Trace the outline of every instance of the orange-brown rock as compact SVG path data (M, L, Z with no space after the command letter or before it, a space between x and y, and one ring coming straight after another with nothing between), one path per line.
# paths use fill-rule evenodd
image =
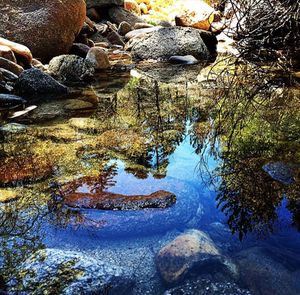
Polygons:
M205 2L200 0L187 0L189 1L184 1L182 9L182 13L178 14L175 18L175 22L177 26L190 27L203 30L210 30L211 24L215 18L215 10Z
M13 185L25 182L30 182L39 180L45 178L49 176L53 173L53 166L47 159L43 159L39 157L13 157L15 158L3 159L0 162L0 185L4 186L7 185Z
M141 14L141 9L138 3L134 0L125 0L124 3L124 8L129 11L133 12L139 15Z
M205 260L212 256L218 256L221 254L208 235L198 230L190 230L175 238L175 239L163 247L159 252L156 259L158 269L160 273L164 280L168 283L173 283L179 280L193 267L195 263Z
M149 208L161 208L161 209L169 207L176 203L176 197L173 193L161 190L148 195L124 195L105 191L101 189L101 185L98 178L88 177L84 177L68 184L64 190L63 193L64 204L70 207L91 209L110 210L139 210Z
M21 1L13 0L0 0L0 15L4 17L0 17L0 36L7 39L27 46L31 51L35 58L40 58L43 60L49 60L53 57L61 54L68 53L76 36L80 31L85 20L86 16L86 8L84 0L30 0Z

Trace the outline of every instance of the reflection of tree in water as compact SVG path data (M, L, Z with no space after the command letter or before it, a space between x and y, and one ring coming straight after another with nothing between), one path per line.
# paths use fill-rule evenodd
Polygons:
M100 194L116 184L114 178L117 174L117 165L118 164L114 163L110 165L106 165L100 169L98 176L85 176L73 181L68 183L63 189L59 183L52 183L50 186L51 198L48 202L49 216L49 222L55 225L59 225L61 227L67 227L70 225L74 225L74 227L79 228L81 226L88 226L101 227L104 225L103 221L99 220L98 221L88 217L80 210L79 210L65 206L64 201L64 196L71 193L76 192L78 189L88 193L96 194Z
M40 221L46 213L33 200L28 198L28 196L23 196L8 203L0 203L0 240L1 274L6 282L9 282L11 288L13 288L17 293L23 290L23 286L19 284L26 273L22 273L21 266L30 255L36 251L44 247L42 240L40 229Z
M299 224L299 202L300 198L299 169L300 151L299 147L300 121L300 105L299 97L293 88L277 84L275 73L259 71L255 68L251 68L240 65L234 69L234 73L224 73L219 76L225 88L217 90L218 103L214 111L214 126L210 142L216 142L217 137L221 145L220 157L223 161L213 175L221 182L217 199L218 205L228 218L228 223L233 233L238 232L241 240L249 231L264 234L273 231L278 218L278 209L285 197L289 200L287 208L294 214L294 224ZM293 164L294 182L289 185L285 185L274 179L266 172L262 168L265 164L278 161L288 164Z
M187 93L188 89L177 87L173 84L166 85L150 79L146 79L132 80L132 87L129 87L129 97L121 98L118 104L121 110L126 105L130 111L131 121L136 126L140 126L147 137L147 144L148 148L147 153L136 159L136 163L144 166L150 170L156 177L161 177L165 175L169 162L168 158L173 153L176 148L184 139L187 122L192 120L196 120L199 115L199 111L190 112L190 98Z

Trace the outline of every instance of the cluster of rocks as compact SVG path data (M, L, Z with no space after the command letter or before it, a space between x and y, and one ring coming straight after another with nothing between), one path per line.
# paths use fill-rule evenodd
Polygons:
M123 1L87 1L86 4L83 0L47 1L12 2L7 0L0 3L0 13L5 16L0 21L0 93L5 93L0 100L0 108L10 109L23 108L28 101L36 100L46 97L58 97L67 94L68 90L62 83L88 81L94 77L96 71L109 69L116 65L126 66L132 63L132 58L137 61L150 59L159 60L169 60L174 63L183 63L190 64L209 59L215 53L217 41L216 36L203 27L195 26L191 23L176 22L177 27L167 22L162 22L154 27L141 17L137 15L135 10L125 0L125 9ZM149 9L151 5L149 1L138 1L137 6Z

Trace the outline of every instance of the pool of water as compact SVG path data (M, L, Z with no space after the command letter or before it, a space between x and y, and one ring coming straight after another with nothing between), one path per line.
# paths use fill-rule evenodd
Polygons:
M300 294L300 272L299 137L300 125L299 88L280 86L276 83L255 88L250 74L246 81L234 80L230 89L223 80L202 81L203 69L194 66L189 68L175 67L162 74L163 70L139 69L130 73L101 75L92 86L74 88L71 97L65 100L43 102L37 109L9 125L2 124L1 139L0 207L1 269L12 293L37 294L36 287L28 287L26 263L33 253L42 249L54 249L59 253L75 252L110 266L119 267L134 281L129 289L105 291L109 294L163 294L166 290L189 284L205 283L205 291L194 291L194 294L240 294L240 290L248 290L249 294ZM82 181L75 192L89 192L92 185L97 191L126 195L146 195L163 190L176 194L176 204L164 209L152 208L137 210L104 210L70 207L64 204L64 187L75 181ZM210 246L218 249L218 257L207 258L198 253L186 260L186 271L177 281L167 282L159 266L160 250L179 236L191 232L209 235ZM48 272L50 284L40 284L39 288L50 293L54 280ZM218 290L218 284L229 284L231 289ZM189 253L189 244L179 244L175 247L182 247ZM174 290L170 294L192 294ZM46 262L38 268L48 267ZM63 293L59 288L54 292Z

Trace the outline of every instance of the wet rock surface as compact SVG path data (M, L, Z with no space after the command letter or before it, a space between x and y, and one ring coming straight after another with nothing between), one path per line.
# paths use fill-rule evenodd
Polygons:
M10 94L0 94L0 109L2 108L6 109L13 108L19 106L25 105L26 101L26 100L19 96L14 95Z
M41 291L51 290L52 294L105 294L105 293L117 295L123 293L130 294L130 291L134 284L133 283L130 272L112 264L106 264L99 260L76 251L53 249L40 250L26 260L19 268L24 274L22 283L25 291L29 294L31 292L36 291L36 287Z
M159 208L163 209L172 206L176 201L176 196L170 192L162 191L158 191L154 193L147 195L131 195L127 196L125 195L112 193L103 191L93 192L93 188L89 193L72 192L67 189L63 194L64 203L68 206L76 208L96 209L105 210L140 210L148 208ZM75 186L71 184L72 190L76 190L76 184ZM77 185L81 185L80 179Z
M32 98L41 99L50 98L64 96L68 93L68 88L57 81L47 74L36 68L31 68L33 69L26 70L22 73L16 82L15 88L15 92L20 95L30 99Z

